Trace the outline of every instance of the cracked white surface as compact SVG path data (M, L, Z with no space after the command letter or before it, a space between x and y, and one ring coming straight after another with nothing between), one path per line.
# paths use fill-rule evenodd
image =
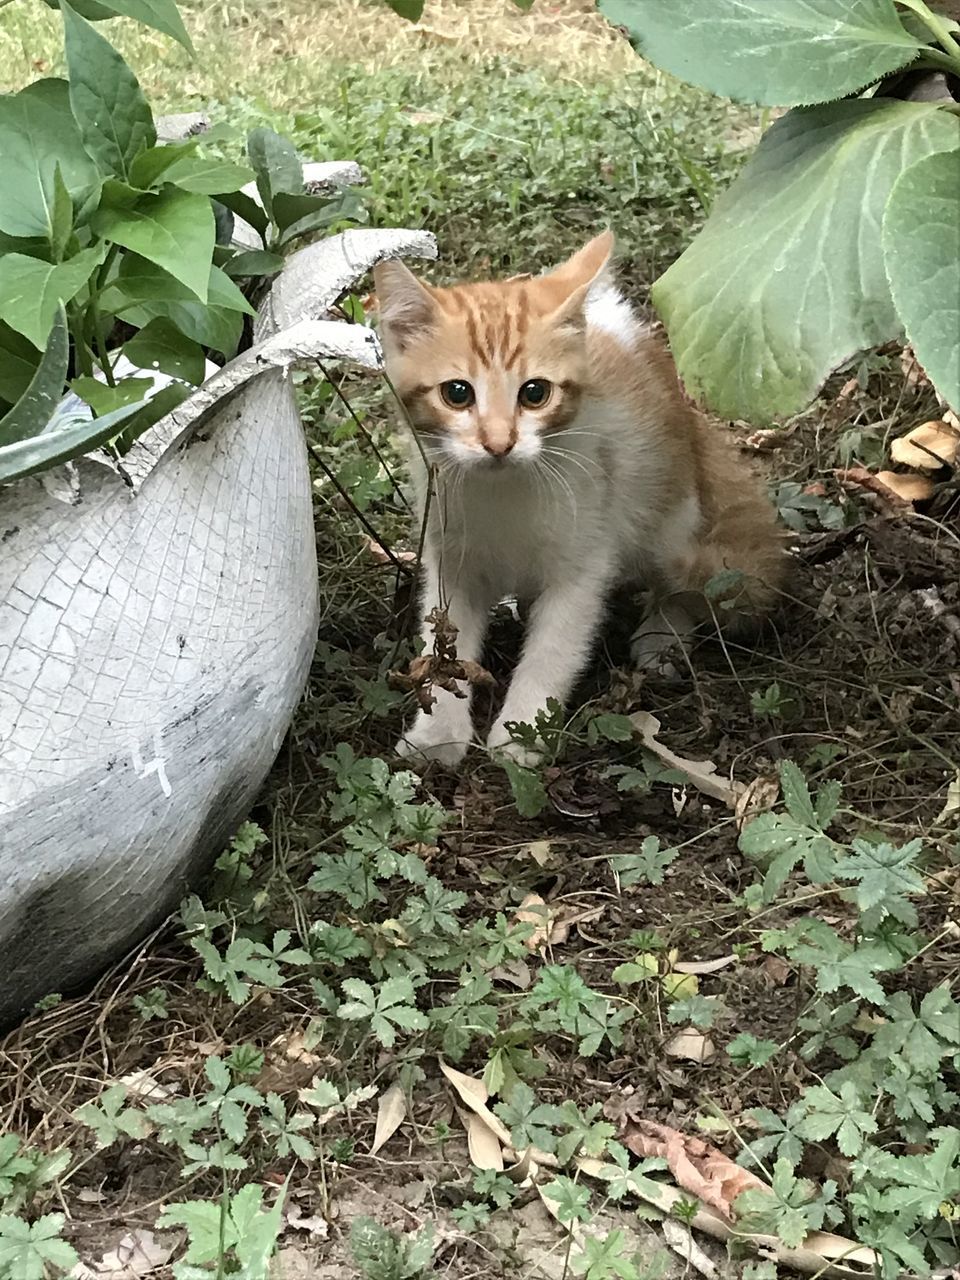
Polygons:
M183 895L190 875L224 844L253 801L278 751L309 671L319 613L310 477L288 367L322 353L379 368L379 348L369 330L323 319L336 296L370 263L392 252L436 253L431 238L418 233L346 233L372 237L292 260L258 329L259 345L227 366L145 438L136 488L100 462L82 458L56 482L36 476L0 488L0 976L0 1024L44 994L83 982L152 927ZM278 335L273 327L279 314L294 328Z

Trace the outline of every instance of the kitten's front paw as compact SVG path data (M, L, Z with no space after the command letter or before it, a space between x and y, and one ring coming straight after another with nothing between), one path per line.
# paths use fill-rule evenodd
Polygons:
M454 767L462 761L468 750L472 735L472 726L469 717L455 717L434 712L431 716L421 714L396 745L396 754L413 762L436 761L447 767Z
M490 731L486 743L488 751L495 757L504 757L525 768L535 768L543 761L543 752L513 741L503 721L498 721Z

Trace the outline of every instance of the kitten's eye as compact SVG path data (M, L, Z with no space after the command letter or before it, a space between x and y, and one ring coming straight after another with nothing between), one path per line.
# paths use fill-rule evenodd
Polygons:
M460 410L471 407L475 401L475 395L474 390L470 383L462 380L451 380L441 384L439 389L442 399L449 407Z
M521 406L527 409L538 409L544 407L550 399L552 392L552 384L544 379L533 379L524 383L520 390L518 399Z

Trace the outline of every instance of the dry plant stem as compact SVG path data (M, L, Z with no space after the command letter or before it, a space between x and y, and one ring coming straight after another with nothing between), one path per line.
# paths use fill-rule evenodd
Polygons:
M360 419L349 400L344 394L339 383L332 378L323 363L318 360L317 365L325 381L331 386L341 403L347 410L357 429L374 454L377 460L383 468L397 496L407 510L411 511L410 504L400 484L374 440Z
M357 507L350 496L314 446L307 441L307 447L314 460L367 533L381 549L396 569L405 576L412 576L413 571L409 565L400 560L374 527Z

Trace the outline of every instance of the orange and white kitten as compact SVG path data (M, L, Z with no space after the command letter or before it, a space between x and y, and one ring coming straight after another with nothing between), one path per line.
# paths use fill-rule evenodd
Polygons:
M657 666L665 649L714 615L701 589L723 569L744 574L732 588L735 606L717 614L725 626L761 611L769 604L782 574L783 557L771 507L754 478L718 434L683 398L671 357L617 290L609 270L614 238L605 232L550 274L438 289L422 283L399 261L382 262L374 271L387 371L403 402L421 445L410 450L421 513L426 505L429 460L436 476L425 541L423 614L444 605L458 632L459 659L480 661L490 609L507 596L531 604L524 649L486 746L524 758L507 731L508 722L533 723L550 698L564 702L590 656L611 590L621 582L642 582L652 590L654 606L634 637L634 657L643 666ZM421 712L398 746L398 752L457 764L473 739L469 689L463 699L437 688L431 715ZM432 629L424 622L425 649L432 649Z

